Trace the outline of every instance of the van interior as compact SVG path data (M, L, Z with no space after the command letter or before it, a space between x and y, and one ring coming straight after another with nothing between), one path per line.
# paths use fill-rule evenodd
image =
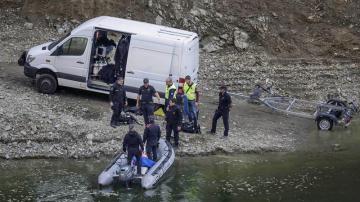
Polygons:
M111 31L99 29L96 29L94 33L94 38L91 52L90 61L89 73L88 78L88 87L97 89L102 90L109 90L111 84L115 82L115 81L118 76L125 77L126 66L131 36L130 34Z

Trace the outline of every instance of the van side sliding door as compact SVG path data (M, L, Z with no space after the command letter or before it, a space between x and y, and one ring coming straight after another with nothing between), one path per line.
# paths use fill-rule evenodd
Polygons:
M151 84L159 93L162 98L164 97L165 85L165 80L170 75L174 51L174 45L170 45L160 41L154 41L154 39L133 35L131 39L126 69L125 78L125 85L128 91L134 93L138 94L138 89L143 83L143 78L149 78ZM133 96L129 96L130 98Z

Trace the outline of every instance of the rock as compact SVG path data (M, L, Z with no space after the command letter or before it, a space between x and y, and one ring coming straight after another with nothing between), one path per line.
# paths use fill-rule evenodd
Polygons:
M31 129L34 133L35 131L36 133L37 129L36 125L31 125Z
M334 144L331 146L333 151L336 152L344 150L343 149L340 144Z
M28 30L32 30L33 28L33 23L26 22L25 24L24 22L24 27Z
M153 1L151 0L149 0L147 5L148 5L149 8L153 7Z
M21 132L20 133L25 136L27 135L26 131L25 130L21 130Z
M247 42L249 38L248 34L246 32L239 30L235 30L234 33L234 43L235 47L239 50L244 50L248 48L249 47L249 43Z
M86 137L88 140L92 140L94 137L94 135L92 134L87 134Z
M8 125L4 127L5 132L6 131L9 131L13 128L9 125Z
M65 33L65 29L64 29L60 27L60 28L57 29L57 33L60 34L64 34Z
M161 25L163 21L163 18L162 17L158 15L155 20L155 22L157 25Z
M225 33L227 34L224 34L220 35L220 38L225 40L229 40L230 37L229 34Z
M0 99L5 99L5 97L4 96L0 96Z
M209 53L221 50L223 48L221 47L214 41L211 41L207 43L203 46L202 50Z

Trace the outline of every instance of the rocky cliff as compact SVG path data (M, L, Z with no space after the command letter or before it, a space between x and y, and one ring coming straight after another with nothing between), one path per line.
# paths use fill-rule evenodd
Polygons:
M183 28L198 32L201 36L205 50L212 51L218 50L227 45L235 45L240 49L245 49L247 44L235 42L244 38L263 46L268 53L277 57L294 58L330 57L341 58L360 58L360 30L359 26L360 20L360 2L356 0L274 0L270 1L256 0L224 0L220 1L210 0L115 0L65 0L61 1L49 0L25 0L22 10L23 15L36 20L39 16L58 17L81 20L101 15L107 15L124 17ZM239 30L247 32L249 36L242 34Z
M301 97L308 97L316 99L323 99L328 94L339 94L345 97L360 97L359 92L360 70L358 63L360 56L360 0L274 0L270 1L256 0L199 0L195 1L185 0L66 0L59 1L52 0L4 0L0 7L1 11L0 18L0 46L9 48L0 51L1 61L14 61L21 50L69 31L75 26L86 19L101 15L116 16L187 29L199 33L202 47L200 76L202 87L210 88L221 83L229 85L231 90L249 91L256 81L260 81L268 78L274 82L280 94L288 94Z

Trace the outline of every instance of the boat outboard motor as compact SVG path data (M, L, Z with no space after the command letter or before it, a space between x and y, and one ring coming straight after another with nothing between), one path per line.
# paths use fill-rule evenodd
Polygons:
M135 167L133 166L127 165L125 165L121 167L119 171L119 180L123 182L128 182L132 179L133 179L135 171Z

